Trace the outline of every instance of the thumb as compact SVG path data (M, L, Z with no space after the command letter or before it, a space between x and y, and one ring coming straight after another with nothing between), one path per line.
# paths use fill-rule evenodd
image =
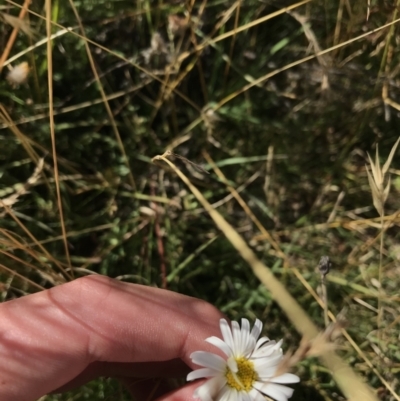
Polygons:
M133 400L148 401L195 401L193 394L195 390L200 384L199 382L186 384L184 387L177 388L179 382L175 379L127 379L125 378L121 380L126 386L133 397Z

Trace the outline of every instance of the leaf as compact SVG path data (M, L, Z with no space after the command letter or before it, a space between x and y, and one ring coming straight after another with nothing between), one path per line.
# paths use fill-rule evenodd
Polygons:
M386 202L390 189L391 180L390 175L388 181L388 182L383 192L382 201L384 203Z
M277 43L271 48L270 53L272 55L276 53L287 45L289 42L290 41L289 38L285 38L283 39Z
M387 160L384 165L382 169L382 172L384 176L388 170L395 153L398 145L400 141L400 136L392 148Z
M368 179L371 190L373 201L374 206L378 212L379 216L383 214L383 206L380 195L379 191L370 172L369 171L367 166L366 165Z
M372 160L372 159L368 153L368 156L373 177L377 187L379 187L381 184L381 178L379 162L378 160L377 167ZM378 157L378 154L377 155Z
M0 13L0 15L4 21L10 25L15 29L17 29L23 31L28 37L33 38L36 34L30 27L28 22L21 19L17 17L15 17L5 13Z

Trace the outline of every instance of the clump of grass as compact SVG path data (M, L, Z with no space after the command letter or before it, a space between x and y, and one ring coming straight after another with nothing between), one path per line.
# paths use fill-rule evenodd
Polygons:
M373 200L373 204L380 217L380 238L379 261L379 274L378 272L379 289L381 292L383 273L383 259L384 237L385 226L384 224L385 210L384 206L389 194L391 186L391 182L390 175L386 181L386 176L400 141L400 137L393 146L387 159L382 168L380 164L378 146L376 148L375 164L368 153L369 166L366 169ZM377 325L379 336L380 336L379 330L381 325L383 310L381 303L381 296L378 299L378 306Z
M391 181L389 176L386 182L385 178L400 141L400 137L393 146L387 160L381 168L380 164L378 146L376 147L376 151L375 164L368 153L369 163L369 169L367 168L367 172L369 184L371 189L373 199L373 203L379 215L383 218L385 214L384 211L384 206L389 194Z

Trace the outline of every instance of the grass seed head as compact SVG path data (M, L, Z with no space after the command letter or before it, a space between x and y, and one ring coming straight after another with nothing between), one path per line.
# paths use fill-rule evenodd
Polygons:
M7 76L7 80L12 86L16 87L25 82L28 76L29 72L29 66L27 62L22 62L10 70Z
M175 38L175 36L181 36L186 30L189 26L190 20L188 17L181 17L177 15L173 14L172 14L168 16L168 28Z
M376 153L375 164L368 153L369 165L369 169L367 165L366 167L369 183L371 190L373 199L373 203L380 216L384 216L384 205L386 201L389 194L391 181L389 176L385 186L385 176L389 168L395 153L400 140L400 136L392 148L387 160L381 169L381 165L380 167L378 145L376 149Z

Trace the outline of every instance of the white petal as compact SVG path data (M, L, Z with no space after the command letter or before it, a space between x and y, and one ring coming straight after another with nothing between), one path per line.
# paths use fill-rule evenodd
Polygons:
M229 400L232 401L240 401L242 400L241 396L241 392L236 391L238 390L232 389L231 388L230 396Z
M274 350L280 350L278 351L282 352L281 348L282 342L283 344L283 339L280 340L273 346Z
M252 356L255 346L255 340L251 337L248 338L248 339L246 348L244 349L243 356L244 356L248 359L250 359Z
M277 344L275 341L271 341L259 347L253 354L254 357L268 356L273 354L274 353L282 353L281 347L282 341L281 339Z
M250 333L250 324L248 320L249 319L242 318L241 321L241 328L242 332L245 332Z
M219 372L213 369L206 368L202 368L193 371L188 374L186 380L189 381L195 380L201 378L215 377L216 376L221 375L221 372Z
M220 372L224 372L225 371L226 363L224 359L218 355L207 352L201 351L194 351L190 356L192 362L200 366L201 366L213 369Z
M282 359L284 357L280 354L276 355L273 355L267 358L262 358L252 359L252 361L257 371L261 371L266 368L271 367L277 366Z
M294 390L288 387L273 383L263 384L259 382L255 382L254 387L256 388L264 394L268 396L273 398L278 401L287 401L292 395Z
M223 338L225 342L232 350L233 351L234 349L234 345L231 328L230 327L228 323L225 319L221 319L220 322L220 327Z
M205 341L217 347L225 353L228 357L232 355L232 351L228 344L219 338L214 336L206 339Z
M249 394L251 397L252 401L265 401L265 397L257 390L253 388L250 392Z
M241 400L239 398L239 394L237 390L231 389L228 400L231 401L237 401Z
M280 350L278 351L274 351L269 354L265 355L262 353L257 353L256 355L252 355L251 358L252 360L263 361L270 359L270 360L274 359L279 359L283 358L283 354Z
M216 401L225 401L230 400L231 395L232 391L231 387L227 386L224 386L221 390L216 399Z
M234 321L232 321L231 324L233 339L233 352L235 356L242 356L240 347L241 339L241 331L238 322Z
M243 391L240 392L240 396L239 400L244 401L253 401L253 397L250 394L250 393Z
M272 382L277 383L283 383L281 384L290 383L296 383L300 381L300 378L296 375L290 373L286 373L272 379Z
M213 401L213 397L203 388L207 383L203 384L205 385L199 387L195 390L193 394L193 398L198 399L199 399L202 401Z
M271 342L268 337L262 337L256 342L255 351L256 351L263 345L267 342ZM275 344L274 340L273 343L274 344Z
M225 386L226 382L222 377L215 377L211 379L206 381L203 385L199 386L194 392L193 396L196 398L200 398L201 401L213 401L222 388Z
M247 320L246 320L247 324L245 322L245 325L246 331L245 335L243 339L243 349L242 353L246 358L250 358L252 355L256 346L257 338L253 336L252 332L250 332L250 326ZM242 324L242 333L243 331L243 322ZM248 324L247 328L246 326Z
M268 381L274 377L276 372L277 366L267 366L265 367L255 367L255 369L260 380L261 381Z
M236 373L238 370L237 362L236 361L234 357L233 356L229 358L228 359L226 362L227 365L232 372Z
M248 320L243 318L242 317L241 324L241 335L240 350L242 354L245 354L248 349L249 349L250 329L250 324ZM253 344L251 344L253 349L254 348Z
M253 327L251 332L251 336L253 337L256 342L258 338L261 333L263 325L261 321L258 319L256 319L256 320Z

